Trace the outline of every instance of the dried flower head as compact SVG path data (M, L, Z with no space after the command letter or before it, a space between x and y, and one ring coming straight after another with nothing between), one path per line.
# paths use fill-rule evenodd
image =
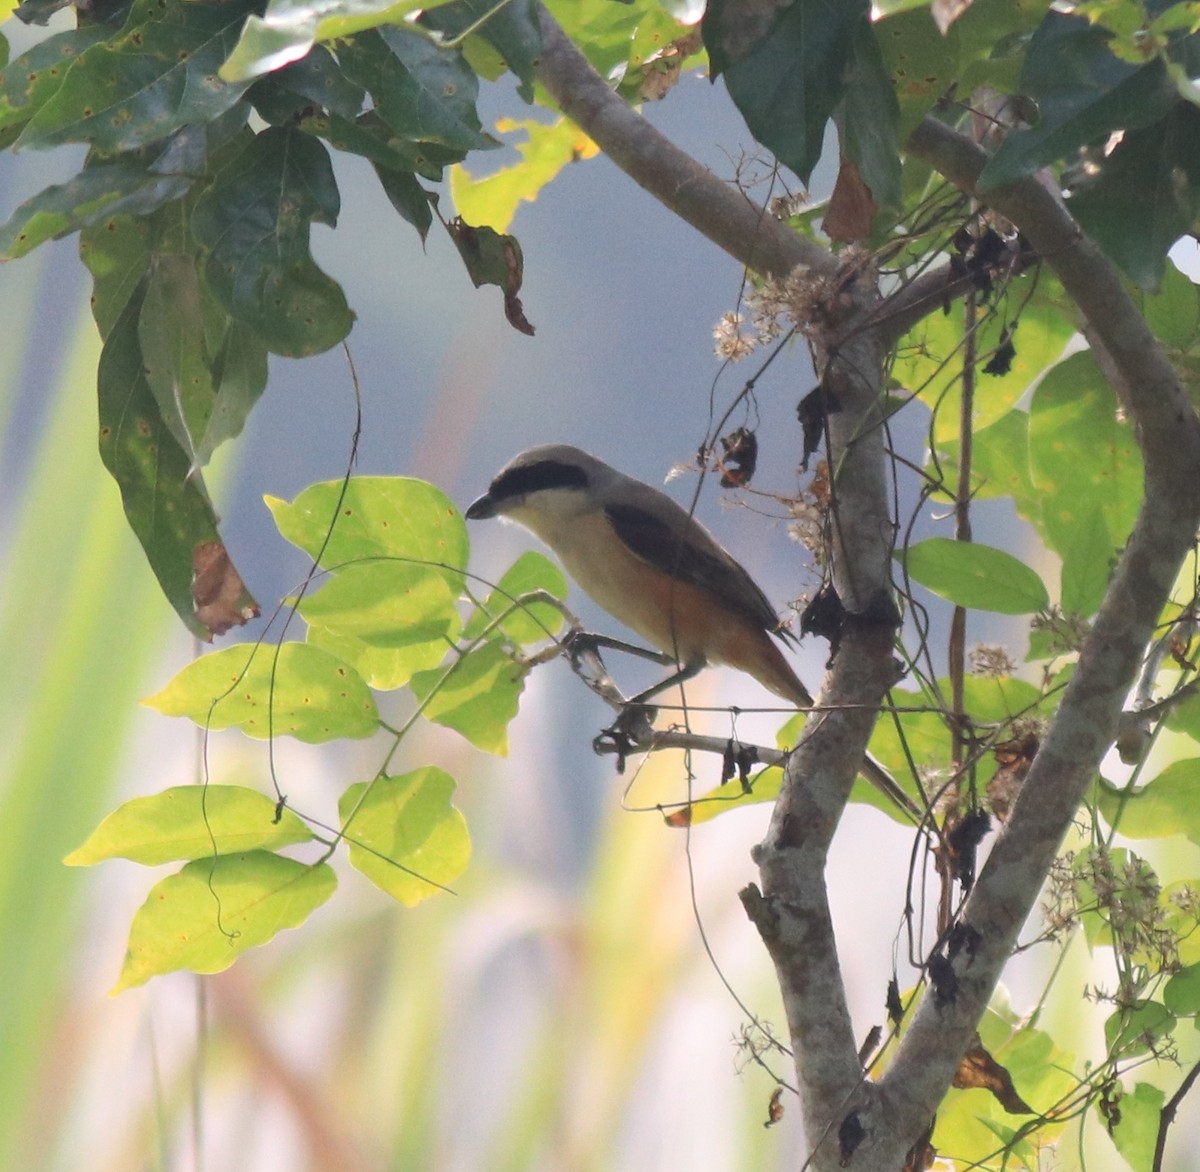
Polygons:
M980 676L996 678L1011 676L1016 671L1016 664L1005 648L999 645L979 643L968 653L972 673Z

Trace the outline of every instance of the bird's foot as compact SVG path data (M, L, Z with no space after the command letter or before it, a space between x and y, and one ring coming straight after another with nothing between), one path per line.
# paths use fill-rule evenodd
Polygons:
M651 705L630 703L624 707L612 725L602 731L593 741L593 749L598 754L615 754L618 774L624 772L626 758L648 740L653 730L653 722L657 714L657 708Z

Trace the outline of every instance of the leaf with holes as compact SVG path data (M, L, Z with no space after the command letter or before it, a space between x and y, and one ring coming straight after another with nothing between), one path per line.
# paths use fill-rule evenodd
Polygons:
M15 147L50 147L69 142L87 143L105 152L129 151L164 138L184 125L209 123L238 102L248 83L226 83L217 78L218 69L234 45L246 12L240 5L189 3L169 6L158 19L134 26L111 40L85 49L71 66L61 84L29 120Z
M24 255L47 240L58 239L107 217L123 213L145 215L164 203L182 196L193 184L194 176L157 174L141 166L128 163L107 163L88 167L65 183L48 187L19 206L0 230L0 260L13 259Z
M335 226L341 202L327 151L318 141L296 129L268 128L248 142L197 201L190 225L197 241L208 252L205 273L209 285L231 316L255 331L273 353L299 358L326 350L346 338L354 319L340 287L317 266L310 252L310 230L313 222Z

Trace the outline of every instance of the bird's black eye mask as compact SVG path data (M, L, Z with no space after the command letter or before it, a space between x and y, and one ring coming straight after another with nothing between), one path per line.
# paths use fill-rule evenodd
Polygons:
M491 483L488 494L493 503L538 491L559 488L574 489L585 489L588 483L585 471L577 465L553 460L544 460L504 470Z

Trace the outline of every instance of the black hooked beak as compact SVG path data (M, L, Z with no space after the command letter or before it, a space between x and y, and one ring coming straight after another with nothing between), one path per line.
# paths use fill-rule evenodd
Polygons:
M467 509L465 515L467 519L473 520L490 518L496 515L495 503L490 495L485 493L474 501Z

